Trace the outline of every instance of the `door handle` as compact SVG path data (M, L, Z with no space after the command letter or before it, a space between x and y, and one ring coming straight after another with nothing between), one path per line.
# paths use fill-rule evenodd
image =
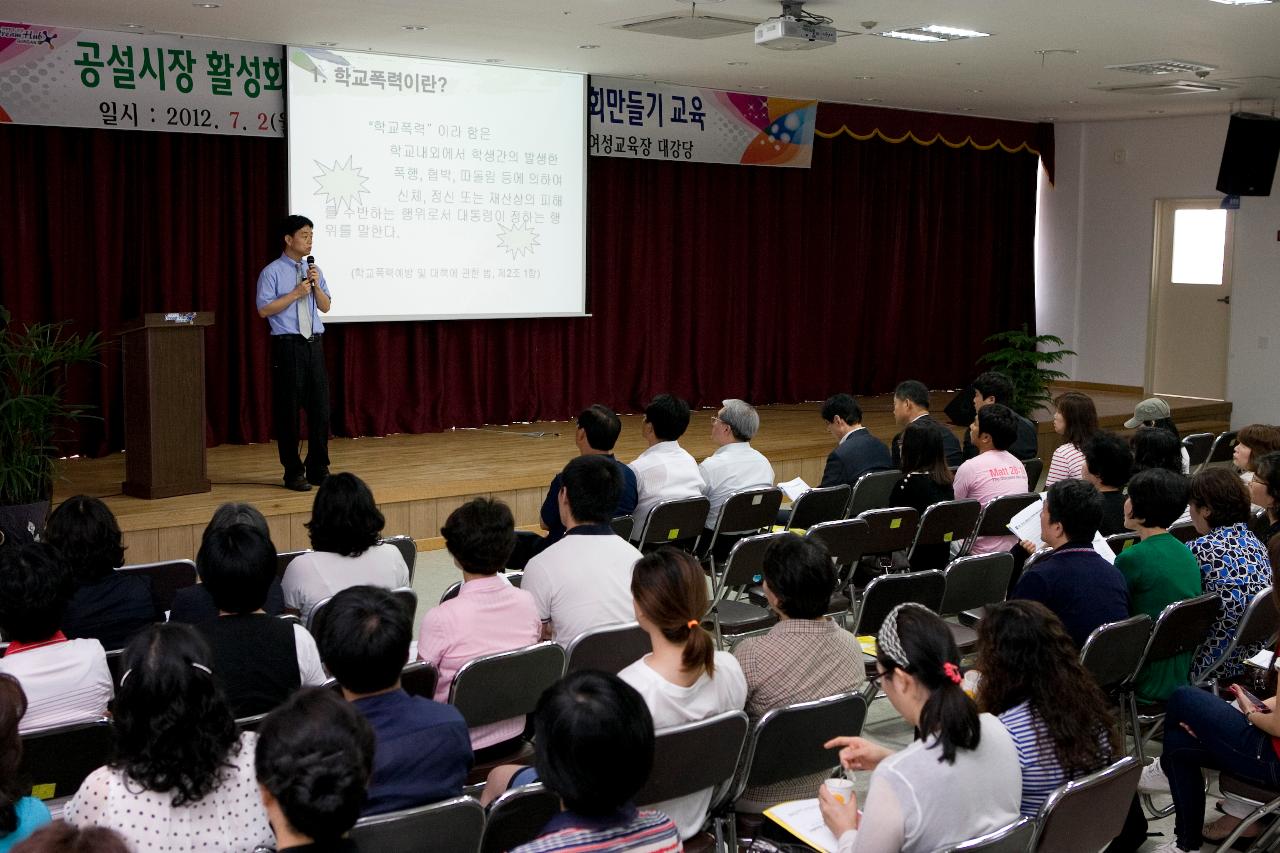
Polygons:
M1215 301L1222 303L1230 305L1230 295L1218 299Z

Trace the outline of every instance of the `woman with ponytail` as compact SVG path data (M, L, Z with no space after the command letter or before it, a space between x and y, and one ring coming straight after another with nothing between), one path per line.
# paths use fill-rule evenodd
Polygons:
M639 559L633 570L631 589L637 621L650 637L653 651L621 671L618 676L638 691L651 712L656 730L697 721L728 711L744 709L747 692L745 677L733 654L716 651L713 638L700 624L710 606L704 573L695 558L673 548L663 547ZM684 840L698 833L706 819L713 789L709 788L695 794L654 805L654 809L667 813L675 822Z
M825 744L829 748L840 747L839 759L845 770L873 770L863 816L859 815L856 795L847 804L839 801L824 787L818 792L824 820L839 840L839 853L929 853L1000 828L1018 818L1022 783L1018 755L1009 733L996 717L980 712L961 688L960 656L949 629L939 617L922 605L910 603L897 606L886 618L877 639L877 678L890 703L916 731L916 741L898 753L860 737L839 737Z

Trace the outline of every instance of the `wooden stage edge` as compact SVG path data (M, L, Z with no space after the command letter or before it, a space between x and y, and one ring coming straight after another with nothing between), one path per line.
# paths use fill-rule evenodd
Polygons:
M386 518L385 535L410 534L421 551L443 546L438 530L455 507L476 496L490 496L510 504L518 526L536 529L539 509L550 480L576 452L572 420L451 430L441 433L330 440L332 471L353 471L369 484ZM54 502L79 493L102 497L119 519L130 564L194 557L205 525L218 505L230 501L254 503L268 519L275 545L282 551L310 547L305 525L315 492L297 493L283 489L275 444L223 445L208 450L208 472L214 488L208 493L147 501L122 495L123 452L96 459L61 460ZM760 406L761 429L752 444L771 460L778 482L797 477L816 485L833 444L819 416L820 403ZM1173 416L1183 433L1227 430L1231 415L1231 402L1170 397ZM1137 389L1091 389L1104 428L1120 430L1142 395ZM892 418L892 395L860 398L866 426L887 442L897 430ZM713 408L695 411L682 443L699 461L714 452L710 436ZM633 460L644 448L640 415L623 415L623 432L615 450L620 459ZM1038 417L1041 456L1046 460L1060 439L1052 432L1051 417L1043 410ZM932 397L933 412L939 414L954 392L938 391Z

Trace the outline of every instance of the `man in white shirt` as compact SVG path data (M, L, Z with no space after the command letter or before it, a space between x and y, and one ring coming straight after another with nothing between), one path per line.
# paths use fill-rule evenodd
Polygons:
M649 447L629 465L637 476L638 500L634 515L633 542L638 540L651 511L660 502L701 496L705 485L696 461L677 441L689 427L690 409L686 402L670 394L659 394L646 406L642 434Z
M759 429L759 415L753 407L739 399L723 400L723 406L713 418L711 436L718 449L698 466L704 484L702 492L710 500L710 508L706 524L708 531L714 530L725 502L736 492L752 489L772 487L774 480L773 469L765 456L751 446L750 442Z
M86 721L105 714L114 689L102 644L96 639L69 639L58 629L73 588L72 573L52 547L39 542L9 547L0 553L0 629L11 643L0 663L0 672L17 678L27 698L27 711L20 723L21 732L58 725Z
M533 595L543 627L543 636L566 646L578 635L593 628L634 621L634 607L630 589L632 569L642 553L624 539L614 534L609 523L623 480L615 464L605 456L579 456L568 463L561 475L562 487L558 498L561 517L566 529L565 537L528 561L521 588Z

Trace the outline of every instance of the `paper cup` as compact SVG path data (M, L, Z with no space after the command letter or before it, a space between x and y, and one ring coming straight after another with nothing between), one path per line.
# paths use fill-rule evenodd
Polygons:
M824 783L828 790L840 803L845 804L849 803L852 798L854 787L853 781L842 778L829 778Z

